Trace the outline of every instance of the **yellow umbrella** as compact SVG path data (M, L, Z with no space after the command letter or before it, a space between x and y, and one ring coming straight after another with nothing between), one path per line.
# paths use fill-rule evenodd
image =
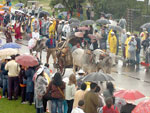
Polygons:
M18 54L20 52L18 50L10 48L6 48L8 49L4 49L0 50L0 58L3 59L4 59L9 56Z

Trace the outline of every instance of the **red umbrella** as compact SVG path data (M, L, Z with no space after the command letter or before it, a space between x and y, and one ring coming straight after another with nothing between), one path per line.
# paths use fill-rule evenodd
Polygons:
M81 38L85 35L81 32L75 32L75 36L80 38L81 36Z
M84 30L82 31L89 30L91 29L88 27L79 27L78 30Z
M24 66L31 67L35 66L39 64L36 58L31 55L21 55L17 57L16 58L16 62L21 65Z
M139 99L145 97L143 94L136 90L121 90L115 93L114 94L115 97L119 97L124 99L127 100L131 100L131 101Z
M150 113L150 100L146 100L141 102L134 108L135 109L131 112L134 113Z

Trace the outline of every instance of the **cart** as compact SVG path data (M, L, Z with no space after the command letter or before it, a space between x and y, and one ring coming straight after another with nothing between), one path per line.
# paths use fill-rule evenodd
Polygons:
M79 40L79 39L74 37L74 38L69 39L65 41L61 42L58 43L57 52L56 50L57 58L56 66L58 73L59 71L62 75L62 77L65 73L66 68L71 68L73 67L73 63L72 52L71 50L74 45L76 45L76 44Z

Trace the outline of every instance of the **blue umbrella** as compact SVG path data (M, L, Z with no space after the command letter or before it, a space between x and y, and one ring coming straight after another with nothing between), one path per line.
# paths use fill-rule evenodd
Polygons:
M18 49L22 47L16 43L7 43L3 45L0 49L4 49L9 48Z
M22 3L18 3L14 5L16 6L14 7L21 7L25 5Z

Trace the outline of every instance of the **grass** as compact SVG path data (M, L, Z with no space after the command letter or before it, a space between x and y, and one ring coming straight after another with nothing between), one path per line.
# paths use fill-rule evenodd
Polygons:
M6 99L0 99L0 113L36 113L36 111L34 105L31 105L31 106L28 104L21 104L21 99L15 101L15 100L10 101L5 98Z
M4 98L0 99L0 113L36 113L35 106L36 105L22 104L21 103L21 98L20 98L17 100L12 100L10 101L6 98L2 99ZM0 89L0 94L1 96L2 92Z

